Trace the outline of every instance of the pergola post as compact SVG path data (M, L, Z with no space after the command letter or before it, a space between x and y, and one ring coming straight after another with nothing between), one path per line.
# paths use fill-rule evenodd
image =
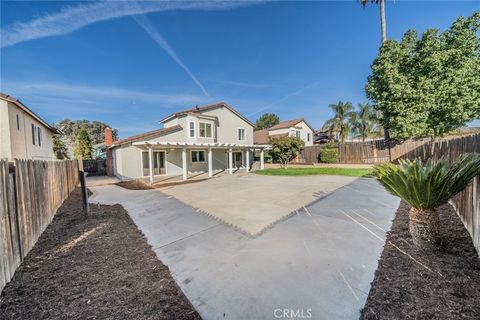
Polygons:
M260 155L260 169L263 170L265 169L264 162L264 150L262 147Z
M149 147L148 151L149 159L149 174L150 184L153 184L154 182L153 159L153 151L152 147Z
M182 152L182 166L183 180L187 180L187 172L188 174L187 165L187 152L186 147L183 147Z
M229 149L228 153L229 165L229 174L233 174L233 156L232 149Z
M213 171L212 154L212 147L208 148L208 175L210 179L213 175Z
M249 172L250 168L250 150L248 147L245 152L246 162L246 172Z

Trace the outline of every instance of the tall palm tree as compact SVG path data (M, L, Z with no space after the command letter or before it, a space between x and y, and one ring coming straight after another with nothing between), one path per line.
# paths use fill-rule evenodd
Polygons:
M356 137L361 137L363 142L367 137L378 137L382 135L382 130L380 125L379 125L377 117L371 105L367 103L358 103L358 110L349 116L350 125Z
M381 30L381 37L382 45L386 42L387 38L386 30L386 26L385 7L385 0L359 0L362 6L365 7L369 2L380 5L380 10Z
M339 139L342 144L345 141L349 134L351 129L349 124L349 120L352 115L353 105L349 102L344 103L340 101L336 104L330 104L329 107L333 110L334 114L333 118L327 120L324 124L322 128L328 130L329 134L332 135L332 133L337 132L339 135Z
M459 156L452 165L448 166L446 158L442 158L435 163L430 159L424 164L420 160L410 161L400 160L399 167L389 162L376 167L373 173L376 179L391 193L401 198L411 206L409 214L409 230L415 245L423 249L431 250L437 248L440 240L440 223L437 208L441 205L447 203L450 198L466 188L471 179L480 174L480 153L470 153Z

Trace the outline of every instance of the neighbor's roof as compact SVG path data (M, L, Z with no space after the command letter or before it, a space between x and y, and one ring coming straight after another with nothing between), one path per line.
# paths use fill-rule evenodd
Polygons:
M254 144L261 144L261 145L270 143L269 142L269 138L277 138L285 136L288 136L288 133L281 134L271 135L268 134L269 129L264 129L262 130L254 131Z
M11 96L0 92L0 99L6 101L10 102L14 104L34 118L41 123L48 129L54 133L59 134L61 134L61 131L54 127L50 125L44 120L25 105L19 100L14 97Z
M254 124L236 110L232 107L222 101L215 103L198 107L199 106L177 112L176 112L161 120L160 122L164 123L165 122L170 120L176 117L184 115L191 114L199 113L223 107L227 108L229 110L245 121L254 128Z
M145 138L147 138L156 135L160 135L169 133L177 130L183 128L179 125L175 125L173 126L159 129L147 132L133 136L120 140L114 141L110 148L115 147L132 142Z
M295 119L283 121L276 125L272 127L268 128L269 131L274 130L284 129L292 127L294 127L299 123L303 121L304 122L305 122L308 127L313 131L315 131L304 118L298 118L296 119Z

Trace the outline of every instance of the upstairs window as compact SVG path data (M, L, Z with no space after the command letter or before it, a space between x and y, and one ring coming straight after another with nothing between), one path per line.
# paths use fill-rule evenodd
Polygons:
M245 129L243 128L238 128L238 140L240 141L244 141L245 139Z
M210 123L199 122L199 137L211 138L212 136L212 124Z
M193 138L194 136L195 138L195 122L191 121L189 123L189 137Z
M16 116L16 122L17 130L20 131L20 116L18 113Z
M295 136L295 131L296 130L292 129L290 131L290 136L293 137Z
M300 131L298 130L296 130L296 137L300 138Z
M309 133L307 133L307 142L310 142L311 136L311 134Z
M42 132L40 127L37 127L38 139L38 145L41 146L42 138Z
M33 124L31 124L32 138L32 142L34 146L36 144L35 133L36 129L35 131L35 125Z

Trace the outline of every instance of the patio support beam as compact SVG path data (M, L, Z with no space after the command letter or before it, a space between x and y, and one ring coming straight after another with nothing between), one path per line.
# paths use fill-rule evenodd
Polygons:
M250 168L250 150L248 147L245 152L246 162L246 172L249 172Z
M260 155L260 169L263 170L265 169L264 162L264 150L262 147Z
M228 153L229 167L229 174L233 174L233 156L232 149L229 149Z
M182 150L182 166L183 180L187 180L187 172L188 174L187 165L187 152L186 147L183 147Z
M213 171L212 154L212 149L210 146L208 149L208 174L210 179L213 175Z
M153 184L154 182L153 162L153 151L152 147L150 147L148 148L149 162L149 174L150 184Z

